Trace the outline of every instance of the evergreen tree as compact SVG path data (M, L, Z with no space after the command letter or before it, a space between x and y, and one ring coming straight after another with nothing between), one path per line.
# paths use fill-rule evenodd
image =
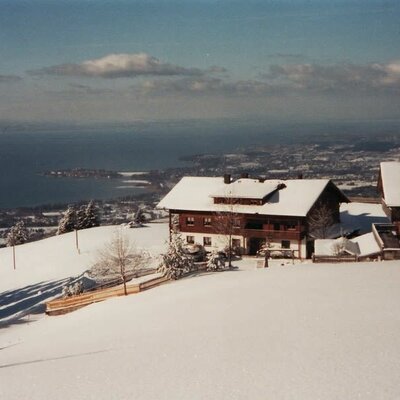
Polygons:
M73 231L75 229L77 220L77 213L74 207L70 205L59 222L58 230L57 231L57 235Z
M88 228L95 227L100 225L100 220L98 215L98 211L92 199L88 204L85 209L85 213L84 228Z
M171 233L171 238L168 249L166 253L162 255L163 262L160 266L158 271L162 273L166 276L172 279L178 279L184 275L192 270L193 266L193 261L192 257L188 254L185 248L184 242L181 236L176 230Z
M29 233L23 221L19 221L12 227L7 235L6 241L6 245L9 246L13 246L25 243L28 239L29 237Z
M81 206L76 212L75 229L83 229L87 228L87 221L86 212L86 208L85 206Z

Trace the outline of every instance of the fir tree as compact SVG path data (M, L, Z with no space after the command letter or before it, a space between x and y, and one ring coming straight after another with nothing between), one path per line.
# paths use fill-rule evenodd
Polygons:
M13 246L25 243L28 239L29 237L29 233L23 221L19 221L12 227L7 235L6 241L6 245L9 246Z
M100 225L100 219L99 221L98 211L92 199L88 204L85 209L85 213L84 228L87 228L96 227Z
M171 232L171 238L167 252L161 256L163 260L159 268L159 272L172 279L178 279L184 275L192 270L193 266L193 261L192 257L188 254L185 248L184 242L181 236L177 231Z
M84 229L87 227L86 208L85 206L81 206L76 212L75 226L73 227L76 229Z
M75 209L73 206L69 206L64 215L59 222L58 230L57 231L57 235L73 231L74 230L76 226L77 214Z

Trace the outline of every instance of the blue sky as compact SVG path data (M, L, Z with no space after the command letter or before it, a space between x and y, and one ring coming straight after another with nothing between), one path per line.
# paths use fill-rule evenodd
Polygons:
M339 1L331 0L253 1L205 0L155 1L87 1L63 0L41 1L0 0L0 121L32 121L89 122L167 119L251 117L290 121L398 119L400 92L400 5L398 1Z

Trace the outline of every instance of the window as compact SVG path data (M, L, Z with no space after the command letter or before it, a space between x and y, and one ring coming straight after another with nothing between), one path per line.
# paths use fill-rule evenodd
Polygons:
M204 226L209 227L212 225L211 218L212 217L205 217L203 220L203 222Z
M241 246L241 240L239 239L232 239L232 248L234 248L235 250L235 248L239 249Z
M187 217L186 220L186 225L189 226L194 226L194 217Z
M294 221L289 221L287 222L286 222L285 226L285 230L297 230L297 226L298 226L296 222Z
M195 243L195 239L194 236L186 236L186 240L188 244L193 244Z
M206 246L211 246L212 244L211 237L203 237L203 245Z
M273 225L273 229L276 230L280 230L280 223L274 223Z
M290 249L290 241L288 240L282 240L281 243L281 247L284 249Z

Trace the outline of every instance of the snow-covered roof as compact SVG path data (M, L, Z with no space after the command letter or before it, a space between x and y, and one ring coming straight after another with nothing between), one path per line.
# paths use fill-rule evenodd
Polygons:
M178 183L161 201L158 205L159 208L163 208L176 210L205 211L229 211L233 206L236 213L268 215L306 216L318 198L324 190L330 181L327 179L316 179L312 180L308 179L284 180L267 180L263 182L256 181L252 179L240 179L242 187L247 187L254 185L260 193L267 193L271 188L283 183L286 187L273 193L266 203L262 205L234 205L214 204L214 200L211 196L217 193L226 193L234 183L225 184L222 177L183 177ZM243 185L244 180L249 182Z
M225 184L219 187L217 191L211 194L211 197L240 198L255 199L264 199L268 195L277 190L278 184L274 181L270 183L270 181L262 182L256 179L242 178L244 179L239 179L229 184Z
M370 233L365 234L355 238L351 239L351 241L357 244L359 248L359 257L365 257L373 255L380 253L381 250L379 244L378 244L374 235L371 231Z
M372 227L372 223L389 223L390 221L382 208L381 204L350 202L352 203L342 203L340 207L340 213L341 227L344 232L351 232L355 230L358 230L360 234L371 232Z
M314 252L316 256L330 256L337 255L338 252L343 252L352 255L357 255L360 253L358 244L352 240L348 239L341 237L337 239L319 239L315 240L314 245Z
M373 233L371 232L351 239L340 238L338 239L319 239L315 240L315 250L314 252L316 256L324 256L335 255L339 249L349 254L356 255L360 257L366 257L378 254L382 251Z
M382 183L384 195L385 203L390 207L400 207L400 162L381 162L380 166Z

